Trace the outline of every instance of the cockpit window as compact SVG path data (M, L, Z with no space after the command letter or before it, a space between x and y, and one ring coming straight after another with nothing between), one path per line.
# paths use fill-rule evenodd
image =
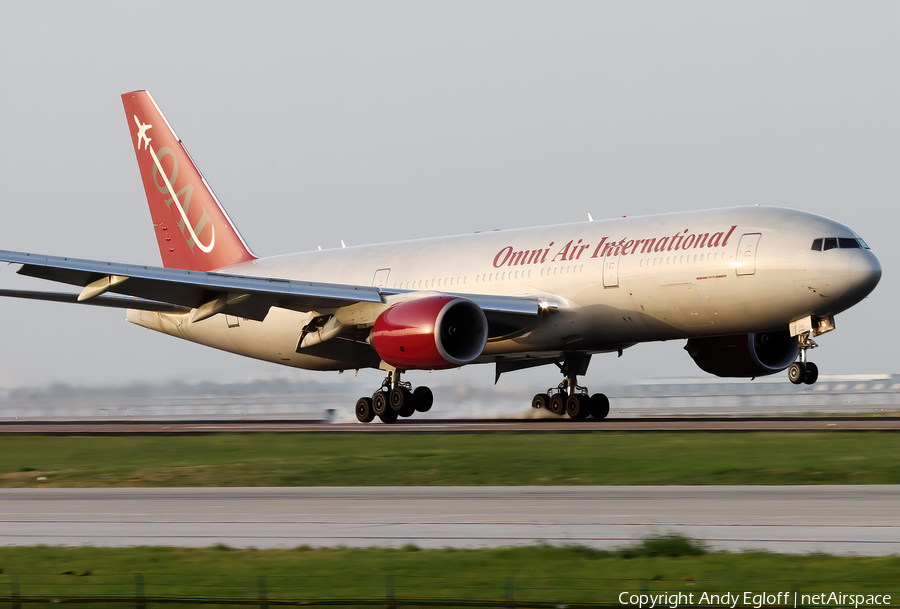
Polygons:
M825 251L836 248L847 249L870 249L863 239L859 238L817 238L813 240L811 248L814 251Z

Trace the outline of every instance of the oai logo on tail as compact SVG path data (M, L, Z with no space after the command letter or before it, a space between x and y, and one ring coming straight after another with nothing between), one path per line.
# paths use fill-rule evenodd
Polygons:
M156 171L161 175L166 188L177 208L182 219L178 226L192 250L194 244L205 253L210 253L215 245L215 226L211 224L211 239L209 245L204 245L200 240L197 234L209 221L209 215L204 211L196 229L189 222L185 208L190 205L190 194L193 190L191 183L187 187L187 195L183 206L154 149L150 146L151 138L147 136L147 131L152 128L152 124L143 124L135 114L134 119L137 126L137 148L139 152L143 141L145 151L148 150L155 164L154 181L156 176ZM177 175L178 160L175 154L167 148L162 148L163 154L171 154L174 162L173 177ZM185 230L189 231L190 237L184 234ZM170 200L166 200L166 204L170 206Z

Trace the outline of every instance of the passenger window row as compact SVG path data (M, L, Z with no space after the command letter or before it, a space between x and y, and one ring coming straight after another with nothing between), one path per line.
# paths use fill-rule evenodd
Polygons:
M849 249L869 249L868 245L860 238L818 238L813 241L811 249L815 251L825 251L836 248Z

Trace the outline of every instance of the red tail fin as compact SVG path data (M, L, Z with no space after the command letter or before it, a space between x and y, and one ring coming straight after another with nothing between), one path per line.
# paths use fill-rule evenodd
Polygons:
M122 94L123 102L164 266L170 268L207 271L254 259L248 247L150 94L147 90Z

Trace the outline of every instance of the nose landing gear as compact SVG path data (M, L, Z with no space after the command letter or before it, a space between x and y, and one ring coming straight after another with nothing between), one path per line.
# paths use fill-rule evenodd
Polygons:
M811 338L811 332L803 332L798 337L799 347L800 349L799 360L791 364L788 368L788 377L791 383L796 384L805 384L812 385L817 381L819 373L817 365L815 363L807 361L807 350L815 348L819 345Z
M383 423L394 423L398 417L410 417L416 412L428 412L433 404L433 394L428 387L418 387L413 392L411 383L400 381L400 370L390 370L380 389L374 393L372 397L363 397L358 400L355 408L357 419L363 423L369 423L377 416Z

